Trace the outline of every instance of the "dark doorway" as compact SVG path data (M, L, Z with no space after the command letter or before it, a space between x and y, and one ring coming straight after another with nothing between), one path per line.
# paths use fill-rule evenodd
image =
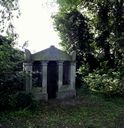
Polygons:
M54 61L50 61L48 64L47 79L47 87L48 99L51 99L56 98L56 94L58 89L57 81L58 83L58 70L57 63Z

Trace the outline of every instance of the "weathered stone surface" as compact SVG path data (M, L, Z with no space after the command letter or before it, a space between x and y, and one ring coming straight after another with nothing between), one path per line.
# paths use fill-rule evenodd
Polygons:
M26 73L26 91L28 92L32 92L32 93L34 96L35 100L43 100L47 101L49 97L50 98L53 95L52 99L54 96L58 99L60 99L72 97L76 96L75 84L75 80L76 74L75 75L76 65L76 53L74 52L70 55L58 49L53 46L51 46L51 47L39 52L35 53L36 54L31 54L29 50L27 50L25 51L26 55L26 59L24 65L24 70ZM38 69L41 75L41 79L42 83L40 83L41 87L36 87L38 86L32 87L32 76L33 62L38 62L40 67L39 69L35 67L34 69L36 70ZM65 82L69 85L64 85L63 76L63 74L67 73L64 76L68 77L67 82ZM68 69L67 68L63 68L65 64L68 64ZM68 70L69 71L68 72L64 72L64 70ZM33 71L34 73L36 72L34 71ZM51 94L52 92L52 95Z
M74 51L71 53L72 57L72 61L75 61L76 59L76 52Z
M31 92L32 86L32 64L30 63L23 63L23 71L25 72L26 82L25 80L26 84L26 90L27 92Z
M63 62L58 62L58 92L61 88L63 83Z
M32 58L31 52L27 49L25 49L25 57L24 57L26 62L31 62Z
M70 85L71 89L75 89L75 84L76 70L76 63L75 62L71 62L70 69L70 75L71 73L70 78Z
M46 94L47 92L47 61L43 61L42 64L42 76L43 74L42 79L42 93Z
M61 99L75 97L76 95L76 90L75 89L73 90L69 89L71 90L67 90L58 92L57 97L57 99Z
M48 60L51 61L49 60L56 61L67 61L67 60L71 61L72 59L72 57L64 52L60 50L53 46L51 46L51 47L44 50L36 53L34 54L32 54L32 59L35 60Z

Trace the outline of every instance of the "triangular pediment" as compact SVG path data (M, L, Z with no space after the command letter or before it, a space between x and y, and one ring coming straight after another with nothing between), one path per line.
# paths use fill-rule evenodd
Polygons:
M32 54L32 61L38 61L47 60L50 61L48 60L54 61L58 61L56 60L61 61L71 61L72 59L72 57L68 54L53 46L52 46L48 48L39 52Z

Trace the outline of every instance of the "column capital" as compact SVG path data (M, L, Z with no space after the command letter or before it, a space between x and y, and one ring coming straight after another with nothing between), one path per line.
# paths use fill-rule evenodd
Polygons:
M63 65L64 61L57 61L58 66L61 65Z
M41 65L43 66L47 66L48 62L49 61L41 61Z
M74 61L72 61L71 64L72 66L76 66L76 62Z
M32 73L32 63L23 63L23 71L31 71Z
M23 66L32 66L32 63L23 63Z

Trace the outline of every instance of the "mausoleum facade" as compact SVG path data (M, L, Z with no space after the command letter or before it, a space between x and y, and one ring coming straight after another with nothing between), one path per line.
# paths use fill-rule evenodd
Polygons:
M53 46L39 52L32 54L31 53L29 50L25 50L25 61L23 65L24 70L26 78L26 90L27 92L31 92L36 100L46 100L54 98L59 99L61 99L76 96L75 84L76 70L76 55L74 51L71 55L70 55L60 50Z

